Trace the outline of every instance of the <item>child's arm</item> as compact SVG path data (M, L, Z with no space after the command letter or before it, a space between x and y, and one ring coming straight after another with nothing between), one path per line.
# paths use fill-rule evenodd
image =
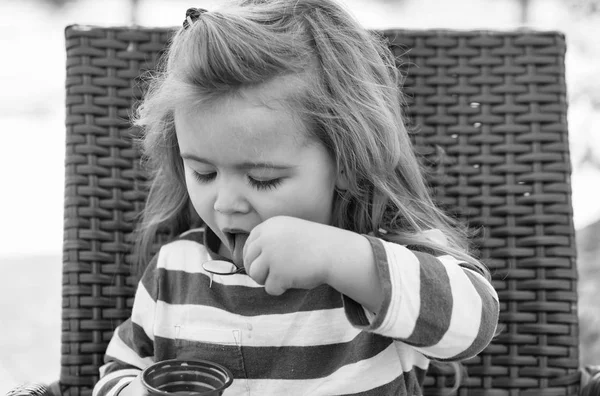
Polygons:
M354 325L398 340L415 347L427 357L438 360L461 360L474 356L486 347L494 335L497 326L499 305L497 293L485 278L466 264L448 255L439 256L410 250L403 246L371 237L366 237L371 245L379 278L379 284L383 294L382 304L375 310L363 304L372 314L367 313L355 302L361 303L356 294L345 286L350 284L337 274L338 282L343 282L339 290L345 295L345 308L349 319Z
M154 347L153 329L154 319L154 311L158 294L157 281L156 256L149 265L137 288L131 317L115 329L113 336L108 346L105 357L105 363L100 369L100 379L94 387L93 396L113 396L117 394L138 376L142 369L153 363Z
M281 216L266 220L252 231L244 249L244 264L249 275L259 284L264 284L268 293L278 295L291 288L311 288L327 283L343 294L346 312L351 323L357 327L393 338L413 346L427 356L439 360L458 360L473 356L482 350L493 338L498 318L498 300L496 292L485 278L451 256L436 257L430 254L411 251L404 246L329 226L295 218Z
M380 278L379 271L376 265L374 253L368 239L360 234L332 227L332 232L328 240L331 255L329 270L327 276L326 283L364 307L370 312L375 313L379 311L383 303L385 295Z

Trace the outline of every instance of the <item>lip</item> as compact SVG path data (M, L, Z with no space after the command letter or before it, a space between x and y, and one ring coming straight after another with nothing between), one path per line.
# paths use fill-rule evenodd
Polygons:
M245 229L235 228L227 228L227 227L222 229L222 232L227 233L249 233L249 231L243 230Z

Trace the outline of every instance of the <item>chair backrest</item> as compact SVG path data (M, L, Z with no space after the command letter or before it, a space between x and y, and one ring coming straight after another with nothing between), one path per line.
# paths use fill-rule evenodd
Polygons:
M383 32L395 54L403 57L398 65L406 76L407 115L414 130L412 139L430 171L429 180L438 203L480 231L475 241L481 257L493 273L493 283L501 299L501 326L504 330L482 354L465 363L468 372L459 395L556 396L578 393L578 331L574 229L572 219L569 149L567 138L564 35L555 32L421 31L391 30ZM66 77L66 182L65 199L61 383L67 395L90 395L105 349L115 327L129 316L135 285L129 274L131 239L135 216L143 206L146 193L142 183L145 178L131 138L136 132L127 124L133 102L141 98L142 89L136 78L144 71L153 69L173 30L164 28L110 28L72 26L66 27L67 72ZM442 395L452 384L452 375L444 369L433 369L426 378L427 395Z

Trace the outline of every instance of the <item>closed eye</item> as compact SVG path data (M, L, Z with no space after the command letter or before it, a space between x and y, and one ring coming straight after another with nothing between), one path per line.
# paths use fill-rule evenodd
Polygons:
M215 172L209 173L199 173L195 171L193 171L193 175L196 180L202 183L206 183L211 181L216 177L216 173Z
M279 186L282 182L284 178L277 178L265 180L261 180L253 178L248 175L248 182L250 185L258 190L268 190L273 189ZM193 175L196 180L201 183L208 183L212 181L216 178L216 172L204 173L200 173L193 170Z
M268 190L276 188L281 184L283 180L282 178L278 178L267 180L258 180L251 177L248 177L249 184L251 185L258 190Z

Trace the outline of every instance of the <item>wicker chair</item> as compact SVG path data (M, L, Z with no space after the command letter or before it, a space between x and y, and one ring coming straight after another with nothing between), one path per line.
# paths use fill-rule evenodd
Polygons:
M490 269L501 300L501 333L482 354L465 363L468 373L458 393L463 396L556 396L581 394L578 348L577 280L575 241L572 215L564 58L566 38L558 32L420 31L390 30L384 31L406 77L404 87L407 98L406 108L414 143L429 172L428 179L438 203L479 231L476 241L480 256ZM62 324L62 367L59 383L63 396L90 395L108 342L116 325L129 316L136 282L129 272L131 236L136 215L145 203L144 174L131 138L137 133L127 122L133 104L144 92L137 76L154 67L174 30L163 28L109 28L70 26L66 28L67 71L66 166ZM426 380L426 395L443 395L453 383L452 375L442 369L432 369Z

